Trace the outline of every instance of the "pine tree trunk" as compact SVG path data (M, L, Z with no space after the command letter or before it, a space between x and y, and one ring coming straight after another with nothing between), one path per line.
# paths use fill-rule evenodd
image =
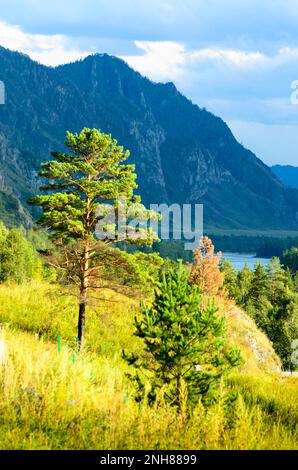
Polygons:
M79 307L78 328L78 346L79 350L81 349L84 341L85 325L85 316L87 301L87 294L89 283L89 268L90 256L89 252L90 242L88 238L85 243L84 250L82 266L81 274L82 274L80 293Z
M88 272L89 270L89 242L87 242L84 249L84 255L82 269L82 276L80 292L79 308L78 327L78 346L80 350L84 342L85 325L85 316L87 300L87 295L89 280Z
M85 332L85 319L86 303L84 302L80 302L79 307L78 327L78 346L80 350L81 348Z
M79 350L82 348L84 340L85 328L85 317L87 301L87 295L89 284L89 278L90 256L90 200L91 199L87 198L86 205L86 229L89 235L87 237L84 243L83 254L81 266L81 280L80 295L79 306L78 329L78 346Z

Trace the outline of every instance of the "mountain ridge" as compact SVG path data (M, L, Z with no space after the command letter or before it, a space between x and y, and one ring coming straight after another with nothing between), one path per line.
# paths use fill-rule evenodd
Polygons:
M273 172L279 179L284 185L290 188L298 189L298 167L293 165L275 165L271 167L271 168Z
M130 162L135 163L138 177L139 191L145 203L204 203L206 227L231 228L298 229L298 192L286 188L265 164L236 140L226 123L220 118L194 104L178 91L172 82L161 84L153 82L132 69L122 60L106 54L96 54L79 61L56 67L48 67L33 61L26 55L0 48L0 78L6 85L6 104L0 107L0 173L4 186L11 188L14 196L28 213L25 203L27 195L35 193L38 187L38 170L41 162L49 159L51 150L64 150L65 131L78 132L84 127L96 127L114 136L120 144L131 151ZM9 175L9 169L14 172L14 183Z

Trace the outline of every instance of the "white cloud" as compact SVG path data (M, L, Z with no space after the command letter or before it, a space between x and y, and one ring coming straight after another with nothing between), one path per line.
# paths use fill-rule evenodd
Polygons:
M71 40L67 36L61 35L46 35L25 33L19 26L6 24L0 20L0 43L2 46L12 50L16 50L28 54L31 58L44 64L53 66L73 61L86 56L91 52L77 50L71 47Z
M210 48L200 49L189 54L192 61L203 59L210 60L219 60L229 62L235 66L244 67L253 67L259 64L266 62L267 59L265 55L259 52L250 52L235 50L230 50Z
M178 78L183 74L183 70L182 66L186 63L187 58L187 54L183 45L175 42L167 41L135 41L136 47L145 53L141 55L121 56L130 66L144 75L154 80L174 80Z
M187 49L185 44L171 41L134 41L135 46L144 53L137 55L126 55L122 57L128 64L136 70L154 80L177 80L186 75L186 71L199 65L203 62L205 66L209 63L210 65L227 66L240 70L248 69L260 71L260 67L268 69L278 67L298 59L298 48L291 48L287 47L279 48L276 53L270 56L258 51L251 51L227 49L212 47L197 49ZM204 72L205 68L201 70Z
M251 52L211 48L207 48L196 50L187 50L185 45L177 42L169 41L135 41L135 46L144 53L137 55L126 55L122 57L131 67L152 79L164 81L169 80L173 81L182 79L187 69L192 66L201 61L210 62L224 62L234 66L243 68L248 67L255 67L261 64L265 64L268 60L266 56L259 52Z

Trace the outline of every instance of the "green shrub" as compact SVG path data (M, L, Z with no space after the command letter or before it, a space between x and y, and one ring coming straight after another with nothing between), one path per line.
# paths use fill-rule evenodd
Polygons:
M145 388L143 377L143 371L147 372L150 382L150 390L146 390L146 395L151 403L155 401L158 391L162 389L168 402L176 406L180 406L181 393L189 405L195 404L201 399L206 404L212 402L216 397L217 387L223 373L240 363L240 355L238 351L230 349L226 346L225 327L225 319L217 315L217 309L213 301L204 306L201 292L198 287L189 284L189 274L181 265L177 268L162 274L155 291L155 295L152 306L143 306L140 319L135 319L136 335L144 341L144 350L138 355L134 353L128 354L124 353L124 358L139 370L135 378L138 384L139 399L145 394Z

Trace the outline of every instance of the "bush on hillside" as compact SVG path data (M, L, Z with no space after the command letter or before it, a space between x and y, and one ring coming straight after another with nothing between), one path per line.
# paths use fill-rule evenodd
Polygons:
M226 371L240 363L240 353L235 349L228 349L226 341L225 319L217 315L217 309L213 301L204 306L202 300L202 294L199 288L190 284L188 271L180 265L178 269L174 269L162 274L155 291L155 296L151 306L143 306L140 318L135 319L136 335L144 341L144 351L139 354L124 354L124 358L139 371L134 377L138 385L138 400L147 395L150 402L154 402L159 391L163 393L166 400L175 406L181 406L181 398L190 406L201 400L208 405L216 399L218 385L222 376ZM144 375L149 378L150 389L145 391Z

